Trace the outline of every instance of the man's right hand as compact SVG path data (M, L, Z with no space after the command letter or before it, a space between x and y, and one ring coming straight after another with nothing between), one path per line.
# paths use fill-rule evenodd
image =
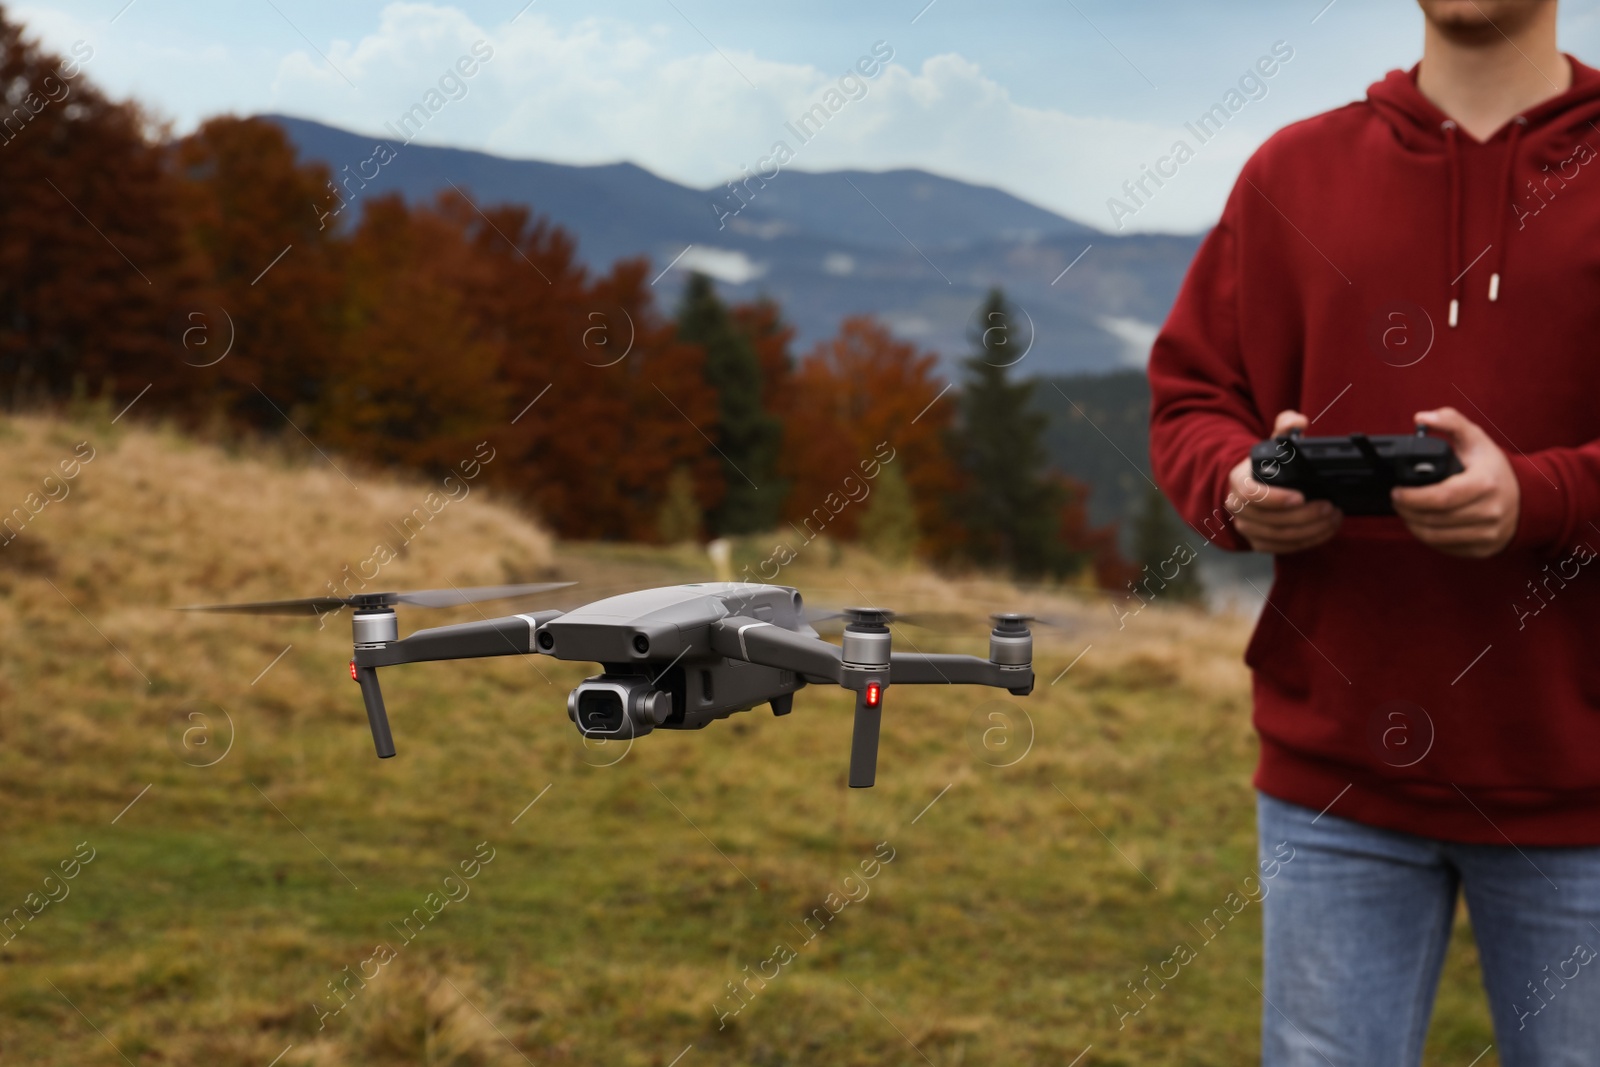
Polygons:
M1278 554L1301 551L1324 543L1337 534L1343 514L1328 501L1307 501L1299 491L1266 486L1254 479L1248 456L1230 471L1227 507L1234 516L1235 527L1256 551ZM1292 429L1304 430L1309 423L1304 415L1293 410L1278 413L1273 430L1274 437L1286 434Z

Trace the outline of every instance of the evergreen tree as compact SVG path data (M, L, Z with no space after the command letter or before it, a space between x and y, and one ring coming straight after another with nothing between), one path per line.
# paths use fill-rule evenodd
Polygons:
M705 381L717 398L718 423L706 431L716 443L724 471L726 493L707 518L714 536L746 534L774 527L785 489L774 473L782 438L782 423L762 406L763 373L758 352L748 333L740 328L714 290L711 279L697 272L692 274L685 291L678 319L679 338L701 346L705 352Z
M1134 562L1141 567L1141 584L1145 575L1155 575L1158 580L1149 584L1151 589L1159 589L1159 596L1175 602L1194 603L1203 599L1204 590L1193 555L1192 539L1158 488L1150 486L1133 524ZM1188 551L1180 551L1180 546L1189 545ZM1176 568L1176 577L1169 576Z
M898 562L910 559L919 537L915 506L909 485L898 465L891 463L882 468L860 523L861 538L871 552L884 560Z
M1026 576L1070 574L1082 565L1081 555L1066 548L1058 535L1062 511L1068 502L1065 489L1050 473L1043 438L1048 418L1032 406L1033 382L1012 381L1007 368L1016 361L1012 312L1000 290L992 290L981 310L981 318L972 335L973 353L964 363L965 376L957 427L952 436L950 451L963 476L963 487L954 500L952 521L962 528L963 552L976 562L999 565Z

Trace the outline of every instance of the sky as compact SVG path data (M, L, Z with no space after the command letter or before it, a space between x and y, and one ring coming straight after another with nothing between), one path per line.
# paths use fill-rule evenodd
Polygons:
M801 170L916 168L999 188L1081 222L1112 231L1198 231L1214 222L1243 161L1275 128L1360 97L1387 70L1416 62L1423 24L1413 0L989 0L808 0L804 3L739 0L467 0L429 3L334 0L82 0L9 5L9 15L50 48L65 52L80 40L94 50L85 72L116 97L133 97L180 135L213 114L286 113L374 134L436 89L446 100L418 141L571 164L632 162L672 180L702 189L757 168L792 122L816 103L838 107L822 133L799 147L788 166ZM1192 121L1274 55L1271 77L1249 82L1230 124L1134 213L1113 212L1108 201L1167 151ZM1582 59L1600 60L1600 0L1562 0L1562 46ZM863 60L874 76L858 81L845 76Z

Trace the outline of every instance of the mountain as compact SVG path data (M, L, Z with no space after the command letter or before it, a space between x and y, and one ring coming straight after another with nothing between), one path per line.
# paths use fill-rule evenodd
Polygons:
M833 334L846 314L874 313L903 338L942 353L948 374L966 350L980 300L990 287L1000 286L1023 312L1033 335L1017 339L1026 354L1017 373L1041 376L1140 367L1196 248L1198 235L1112 235L1075 222L1002 192L914 170L813 173L785 170L769 180L698 190L669 181L630 163L573 166L374 138L302 119L272 115L304 158L325 161L337 178L358 174L380 140L396 154L363 188L351 180L351 208L373 195L396 192L415 202L428 200L453 184L479 203L521 203L575 235L583 261L601 271L620 258L645 255L666 272L658 285L669 308L689 268L715 276L731 300L770 294L797 328L800 349Z

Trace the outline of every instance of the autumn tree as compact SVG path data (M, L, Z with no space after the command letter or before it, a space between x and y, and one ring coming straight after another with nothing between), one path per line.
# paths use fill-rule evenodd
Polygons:
M209 286L208 297L185 313L182 338L195 396L207 395L234 420L259 428L284 429L286 419L305 426L336 376L347 297L342 241L317 208L330 199L326 165L299 161L282 128L266 119L213 118L169 148L169 163L181 200L188 238L202 259Z
M11 397L66 397L77 380L96 390L110 382L119 398L132 399L152 383L165 394L181 368L170 323L193 298L200 275L185 246L177 201L164 177L160 152L145 138L147 119L134 104L113 102L90 83L83 67L95 53L87 42L77 42L65 57L44 51L0 10L0 189L0 386Z
M482 425L480 434L498 450L488 478L528 503L559 535L576 538L650 541L660 537L660 517L676 470L687 472L698 509L708 509L721 497L721 471L692 422L709 426L715 419L714 400L701 389L677 399L681 413L666 402L657 384L699 380L703 356L698 347L680 342L653 303L648 264L643 260L621 261L606 274L592 280L579 262L571 235L521 207L477 204L466 192L444 195L434 210L463 234L473 279L460 296L472 333L498 351L491 392L496 396L496 414Z
M895 339L886 327L868 316L844 319L837 336L816 346L795 369L786 424L781 472L792 481L783 516L799 524L825 506L830 494L845 496L844 478L863 478L863 463L876 472L880 446L909 488L917 528L926 536L940 537L943 497L951 490L950 465L943 438L953 410L940 395L946 386L936 375L937 357ZM863 509L851 504L830 520L829 535L848 539L857 536Z
M1119 545L1119 526L1114 522L1098 526L1091 525L1088 515L1090 488L1086 483L1057 473L1056 478L1064 498L1059 517L1057 536L1062 548L1075 567L1087 567L1096 585L1103 589L1125 591L1126 585L1138 576L1139 569L1124 556Z
M336 353L324 367L325 382L312 406L308 429L321 443L378 462L443 473L472 454L473 446L502 416L506 402L497 379L503 353L493 324L474 314L470 294L489 281L490 267L474 254L461 215L434 208L409 208L397 195L371 200L349 244L344 283L343 329Z

